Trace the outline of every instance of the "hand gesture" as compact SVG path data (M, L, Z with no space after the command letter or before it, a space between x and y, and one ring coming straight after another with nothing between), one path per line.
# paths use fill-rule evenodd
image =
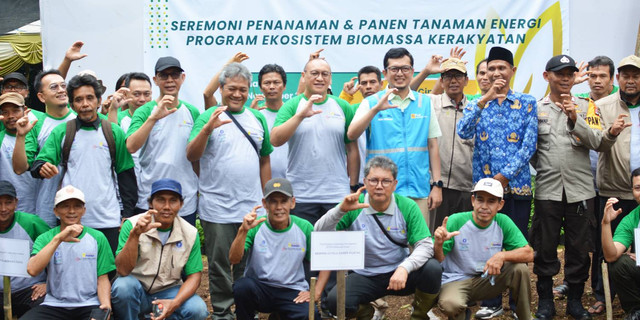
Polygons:
M387 290L394 290L396 291L404 289L405 287L408 276L408 272L407 271L404 267L399 266L395 271L389 281L389 286L388 284Z
M320 53L325 49L320 49L310 54L309 59L309 61L316 59L320 59L324 59L323 57L321 58L320 55Z
M111 102L109 106L109 110L116 110L116 111L129 103L134 100L131 98L127 98L130 92L130 89L125 87L121 87L121 88L117 90L114 94L110 96L111 98Z
M443 224L437 228L434 232L434 243L437 245L441 245L455 236L459 235L460 233L459 231L451 232L448 231L447 227L448 217L444 217Z
M168 116L173 113L177 111L177 108L173 108L173 104L175 100L175 97L170 95L164 95L160 101L151 113L149 117L153 120L159 120Z
M39 171L40 176L41 176L46 179L50 179L51 178L59 173L57 166L54 165L48 162L45 162L41 167Z
M110 95L102 102L100 112L104 115L105 115L109 112L112 101L113 95Z
M23 116L19 119L16 122L16 135L20 137L25 137L31 130L35 125L39 119L35 119L34 121L29 121L29 119L28 115L30 111L30 109L26 109Z
M38 299L46 294L46 283L37 283L39 284L35 284L30 288L32 289L31 300L34 301Z
M232 58L228 60L227 64L236 63L240 63L250 58L249 57L246 53L241 52L237 52Z
M202 130L208 135L210 135L213 131L215 129L221 126L233 122L230 119L222 120L219 118L220 114L226 111L228 107L224 106L222 106L215 109L207 123L203 126Z
M83 230L83 226L79 224L74 224L69 226L68 226L57 235L62 242L80 242L80 239L76 238L82 233Z
M256 205L252 210L252 211L244 216L243 221L241 227L244 231L248 231L247 232L261 223L266 220L266 216L259 219L257 219L257 215L256 210L262 207L261 205Z
M257 110L262 110L267 108L265 107L259 107L258 103L265 100L265 96L262 94L256 94L250 105L250 108Z
M82 41L75 41L71 46L66 52L65 54L65 58L71 61L75 61L83 58L87 56L87 54L84 54L80 52L84 44Z
M590 71L586 71L586 69L588 65L583 61L579 64L578 68L578 72L575 73L574 84L575 85L577 85L584 82L589 79Z
M622 213L622 209L620 209L614 210L613 205L619 202L620 201L616 198L609 198L606 203L604 209L604 216L603 214L602 224L608 225L614 220Z
M365 189L365 187L362 187L358 189L356 193L353 193L345 197L341 203L340 204L339 210L343 212L347 212L359 209L368 208L369 204L365 203L361 203L359 202L359 198L361 194Z
M159 299L157 300L152 301L152 305L158 304L162 304L163 307L161 316L155 317L151 313L151 319L154 320L160 320L169 318L179 306L174 304L174 300L170 299Z
M460 47L456 46L450 50L450 58L456 58L461 60L462 58L466 53L462 47Z
M443 57L439 55L432 55L424 69L427 73L432 74L442 73L441 65L443 61Z
M307 118L313 116L322 112L322 110L313 110L313 105L314 103L322 101L323 99L322 95L315 94L310 97L301 113L300 113L302 117Z
M377 112L393 108L397 108L397 106L389 104L389 95L397 93L398 89L396 88L391 88L387 90L387 92L378 100L377 104L371 108Z
M567 115L567 116L574 124L577 118L576 106L574 102L573 104L572 98L570 94L561 94L562 102L563 103L557 102L554 103Z
M618 136L625 128L632 126L632 122L626 123L625 122L624 118L629 116L624 114L620 114L613 124L609 130L609 133L614 136Z
M298 295L293 301L294 303L298 304L306 302L310 302L310 291L300 291Z
M498 275L501 273L501 269L504 263L503 255L502 252L498 252L492 256L486 263L484 268L483 271L488 271L488 275Z
M350 95L354 95L360 88L360 84L355 85L355 80L359 79L358 78L357 76L350 79L352 80L349 81L344 83L343 87L343 91L348 94Z
M136 224L132 230L133 233L138 236L142 234L147 232L152 229L159 228L161 225L161 223L155 221L154 217L157 213L157 211L153 209L150 209L143 215L139 218Z
M483 96L482 96L480 100L485 102L486 103L493 100L498 99L502 99L506 98L506 94L501 94L499 93L507 84L506 80L502 79L496 79L491 86L487 93Z

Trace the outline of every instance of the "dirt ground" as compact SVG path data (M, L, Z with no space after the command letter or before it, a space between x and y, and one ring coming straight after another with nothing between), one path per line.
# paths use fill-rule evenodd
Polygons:
M396 320L409 319L410 315L410 305L412 301L412 296L401 297L389 296L385 298L389 305L385 315L385 319ZM203 275L201 285L197 292L206 302L211 313L211 309L208 285L208 276L206 259L203 256L205 269ZM533 264L529 264L531 276L532 297L531 306L532 313L537 309L538 299L535 287L537 277L532 273ZM595 298L591 290L590 277L585 286L585 293L582 300L585 308L595 303ZM565 312L566 308L566 299L559 300L557 298L555 302L557 316L553 319L569 319ZM613 319L620 319L624 318L624 314L620 306L617 296L613 302ZM554 285L560 285L564 277L563 267L560 272L554 279ZM493 319L513 319L511 311L505 309L505 315ZM564 250L559 249L558 254L561 262L564 266ZM508 294L503 294L503 306L508 307ZM442 319L447 319L437 308L433 311ZM604 312L602 315L595 316L593 319L607 319ZM267 314L260 314L260 320L269 318ZM477 311L480 307L476 306L472 308L473 312Z

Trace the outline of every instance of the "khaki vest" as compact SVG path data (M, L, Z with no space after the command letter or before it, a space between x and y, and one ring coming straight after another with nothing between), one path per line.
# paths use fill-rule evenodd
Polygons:
M155 293L174 286L182 284L181 273L187 262L192 249L197 238L197 229L181 218L177 216L174 220L171 233L165 245L163 247L156 228L140 235L138 247L138 257L135 268L132 270L131 274L140 281L145 290L151 294ZM134 227L142 214L129 218L129 220Z

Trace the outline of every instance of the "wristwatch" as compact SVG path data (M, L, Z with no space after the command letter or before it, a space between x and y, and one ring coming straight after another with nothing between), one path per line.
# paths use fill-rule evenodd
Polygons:
M443 182L442 180L439 180L434 182L431 184L432 189L434 187L444 188L443 187Z

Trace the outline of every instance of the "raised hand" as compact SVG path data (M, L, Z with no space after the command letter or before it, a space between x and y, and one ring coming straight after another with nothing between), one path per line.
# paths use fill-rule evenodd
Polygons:
M265 107L259 107L258 103L265 100L265 96L262 94L256 94L250 105L250 108L257 110L262 110L267 108Z
M87 54L81 53L81 50L84 44L82 41L75 41L71 46L66 52L65 54L65 58L71 61L75 61L83 58L87 56Z
M315 94L310 97L301 113L300 114L302 117L307 118L313 116L322 112L322 110L313 110L313 104L317 102L321 102L323 99L322 95Z
M432 74L442 73L441 65L443 61L443 57L440 55L432 55L424 69L427 73Z
M68 226L57 235L61 241L66 242L80 242L80 239L76 238L82 233L83 229L83 226L79 224L75 224Z
M588 65L583 61L579 64L578 68L578 72L575 73L574 84L575 85L582 83L589 79L590 71L586 71L586 69Z
M576 106L574 102L573 103L572 98L570 94L562 94L561 93L562 103L558 102L554 102L559 108L563 110L566 115L571 119L571 121L575 123L575 122L577 118Z
M325 49L320 49L310 54L309 59L309 61L316 59L320 59L324 59L323 57L321 58L320 55L320 53Z
M175 100L175 97L170 95L164 95L158 104L150 114L149 118L153 120L159 120L177 111L177 108L173 108L173 104Z
M449 240L455 236L459 235L460 233L459 231L449 232L447 228L448 217L444 217L443 224L436 229L434 233L434 243L438 245L441 245L448 240Z
M506 98L506 94L503 94L499 93L507 84L506 80L502 79L496 79L493 83L489 90L485 95L481 97L482 98L480 99L486 103L493 100L498 99L502 99ZM480 104L478 104L479 107L484 108L484 106L480 106Z
M349 81L344 83L343 87L343 91L348 94L350 95L354 95L360 88L360 84L355 85L355 80L359 79L358 78L357 76L350 79L352 80Z
M34 121L29 121L29 119L28 115L30 111L30 109L26 109L24 113L23 117L22 117L16 121L16 135L22 137L26 136L31 130L35 125L39 119L35 119Z
M450 50L450 58L456 58L461 60L462 58L466 53L466 51L461 47L456 46Z
M389 95L393 93L393 94L397 93L398 89L396 88L391 88L387 90L387 91L379 100L375 106L374 105L372 109L377 112L393 108L397 108L397 106L389 104Z
M227 63L227 64L234 63L240 63L250 58L249 57L246 53L241 52L237 52Z
M609 198L606 203L604 209L604 213L602 221L602 224L609 224L614 220L622 213L622 209L619 209L615 210L612 206L620 201L616 198Z
M132 231L138 236L149 231L149 230L160 227L161 223L157 222L153 222L156 220L152 217L157 214L157 210L151 209L139 218L137 222Z
M230 119L222 120L219 117L219 115L227 110L227 106L223 106L216 108L207 123L203 126L202 130L208 135L212 133L214 129L221 126L233 122Z
M340 204L339 210L343 212L347 212L359 209L368 208L370 204L364 203L360 203L359 198L361 194L365 189L365 187L360 187L356 192L346 196Z
M111 97L111 102L109 106L109 110L117 110L121 108L129 103L134 100L131 98L127 98L128 95L130 91L130 89L125 87L122 87L116 91Z
M632 126L632 122L626 123L624 119L624 118L628 117L628 116L624 114L620 114L613 124L609 130L610 134L614 136L618 136L625 128Z
M241 227L244 231L248 231L247 232L261 223L266 220L266 216L259 219L257 219L257 209L261 208L263 206L259 205L256 205L252 210L252 211L244 216L243 221Z

